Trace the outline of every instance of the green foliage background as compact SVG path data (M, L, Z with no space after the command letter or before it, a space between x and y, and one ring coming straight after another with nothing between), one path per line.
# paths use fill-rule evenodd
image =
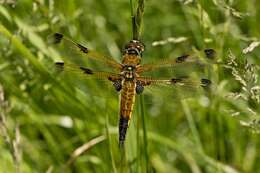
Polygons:
M142 33L142 39L146 46L143 62L155 62L165 58L173 58L189 52L196 52L208 48L213 48L218 52L217 60L226 63L230 62L229 68L213 65L195 74L185 68L183 71L194 77L199 76L210 78L213 82L213 89L207 93L199 91L181 99L184 92L171 88L146 89L142 97L138 95L132 121L127 135L125 151L119 150L117 128L119 105L119 96L109 84L97 80L80 78L71 74L57 75L53 66L54 62L62 60L71 61L97 69L103 69L98 63L75 57L65 48L58 49L47 42L47 37L54 32L60 32L82 44L112 57L120 61L121 49L132 37L130 3L126 0L64 0L60 1L48 0L21 0L9 5L7 1L1 1L0 12L0 80L5 96L5 103L1 100L0 143L0 172L136 172L178 172L209 173L222 172L233 173L240 172L255 173L260 172L259 97L259 76L260 51L259 47L260 35L260 1L230 0L196 0L146 0ZM83 154L75 158L72 156L73 151L84 144L91 146ZM175 73L171 70L153 73L150 75L170 77ZM166 44L156 46L157 40L164 40ZM252 51L242 53L251 44ZM175 40L184 37L181 43ZM138 4L133 0L134 8Z

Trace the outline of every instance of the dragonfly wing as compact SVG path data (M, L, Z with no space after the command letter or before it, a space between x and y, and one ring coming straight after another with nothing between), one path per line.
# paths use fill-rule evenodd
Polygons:
M72 64L61 62L56 62L55 64L58 71L64 71L70 73L76 73L78 75L85 77L90 77L100 79L105 79L114 82L118 80L121 80L121 76L119 74L108 72L98 71L94 71L91 69L84 67L79 66Z
M209 94L213 87L211 81L207 79L202 78L202 79L195 80L197 79L191 79L186 77L180 78L165 79L161 79L146 77L141 77L137 79L144 87L144 93L149 94L151 94L157 97L161 97L164 96L172 98L177 101L180 99L189 98L194 98L199 95Z
M159 79L147 77L138 77L137 79L143 86L158 85L175 86L185 87L192 88L204 87L205 88L210 87L211 83L212 82L208 79L203 78L199 80L193 80L186 77L180 78L163 79Z
M113 58L102 55L95 51L91 50L84 46L78 43L77 43L63 35L64 34L56 33L48 37L48 42L51 44L60 44L64 43L65 44L71 48L77 53L84 57L102 62L103 63L110 67L111 67L119 71L121 70L122 66L122 65L113 59Z
M161 61L156 63L152 63L139 66L137 69L137 73L141 73L150 71L157 70L160 68L175 67L186 64L193 64L201 66L203 66L209 63L217 64L221 64L219 63L214 61L215 57L216 57L216 53L214 49L205 49L203 53L205 58L205 61L203 61L198 57L200 56L192 55L185 55L178 57L175 59L169 59ZM209 62L210 61L212 62Z

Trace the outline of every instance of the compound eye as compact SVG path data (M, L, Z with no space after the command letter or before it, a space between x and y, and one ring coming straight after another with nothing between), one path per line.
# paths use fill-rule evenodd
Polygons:
M127 53L131 55L138 55L139 54L137 49L132 48L128 48L130 49L127 49Z

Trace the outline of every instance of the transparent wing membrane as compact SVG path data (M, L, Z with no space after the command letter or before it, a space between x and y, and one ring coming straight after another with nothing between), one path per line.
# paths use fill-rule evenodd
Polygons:
M216 57L216 53L215 50L211 49L205 49L203 52L204 57L205 57L204 59L200 59L199 56L195 55L185 55L178 57L174 59L166 59L162 61L154 63L147 64L141 65L137 68L137 73L141 73L151 71L157 70L161 68L178 67L176 66L187 64L193 64L203 66L207 64L222 64L220 63L215 61Z
M63 71L69 73L75 73L84 77L90 77L100 79L106 79L111 81L115 81L121 79L121 76L118 74L112 73L110 72L94 71L91 69L84 67L78 66L73 64L69 64L62 62L56 62L55 65L58 71Z
M139 76L140 73L156 70L163 68L171 67L176 70L176 67L180 65L184 71L180 72L182 77L187 70L189 65L192 64L203 66L211 64L222 64L217 62L216 61L216 54L215 50L211 49L205 49L205 50L192 55L186 55L180 56L174 59L167 59L159 62L142 65L138 65L135 72L138 77L135 78L139 82L144 86L172 86L178 88L187 88L189 89L206 88L210 87L211 81L207 79L203 78L199 79L192 79L187 77L167 78L158 78ZM115 85L119 84L117 82L125 79L122 72L125 70L124 65L117 62L112 58L104 56L94 51L90 50L86 47L71 40L60 33L56 33L49 37L49 43L56 44L62 44L75 50L75 52L81 55L90 59L97 60L103 63L119 72L114 73L101 71L96 71L89 68L83 67L68 63L60 62L54 63L59 71L64 71L68 73L74 73L85 78L87 77L99 79L104 79L108 81L112 81ZM190 74L187 75L190 76Z
M193 80L189 78L185 77L181 78L161 79L159 79L148 77L138 77L137 80L141 82L143 86L158 85L176 86L187 87L191 88L204 87L206 88L210 86L211 85L211 81L207 79L201 78L203 79L197 80Z
M74 50L74 52L84 57L88 57L87 58L99 61L119 71L121 70L122 66L122 65L113 59L113 58L102 55L97 52L90 50L82 45L73 41L70 39L59 33L56 33L48 37L48 42L51 44L61 44L63 43Z

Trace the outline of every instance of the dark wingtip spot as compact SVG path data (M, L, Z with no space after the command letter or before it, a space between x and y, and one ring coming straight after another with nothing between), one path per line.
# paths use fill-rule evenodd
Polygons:
M212 82L208 79L201 79L201 86L204 87L209 87L210 86Z
M81 70L86 74L93 74L93 71L90 69L84 67L80 67Z
M188 55L182 55L184 56L177 57L176 62L177 63L182 63L186 61L186 59L190 56Z
M62 66L64 66L64 62L56 62L55 65Z
M213 49L205 49L204 52L207 58L211 59L215 59L216 57L216 51Z
M63 70L64 66L64 62L56 62L55 65L57 69L62 70Z
M63 35L59 33L55 33L53 36L53 41L51 41L55 44L59 44L61 41L63 37Z
M64 70L64 62L56 62L55 65L56 69L56 72L60 72Z
M87 53L88 53L88 48L85 47L80 44L77 44L78 47L82 52Z

